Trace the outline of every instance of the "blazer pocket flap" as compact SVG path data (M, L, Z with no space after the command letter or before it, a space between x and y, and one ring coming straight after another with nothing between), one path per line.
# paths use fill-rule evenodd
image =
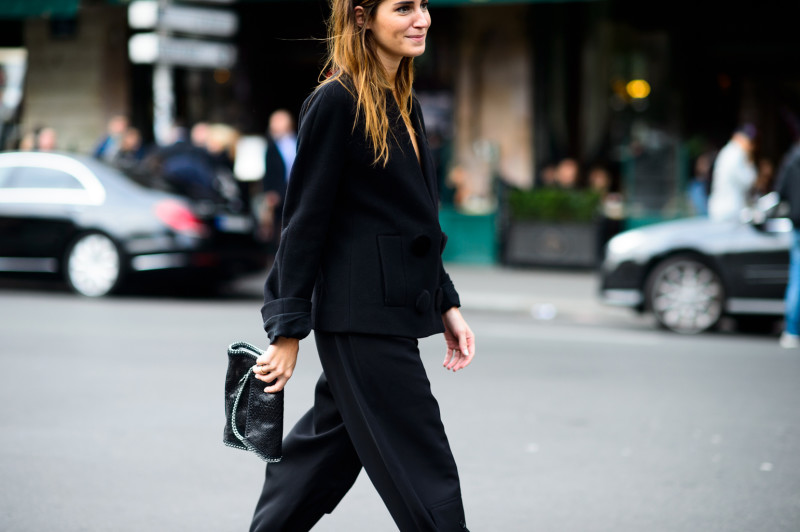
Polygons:
M377 237L383 284L384 302L385 306L403 306L405 302L406 283L404 265L403 241L401 236L391 235L380 235Z

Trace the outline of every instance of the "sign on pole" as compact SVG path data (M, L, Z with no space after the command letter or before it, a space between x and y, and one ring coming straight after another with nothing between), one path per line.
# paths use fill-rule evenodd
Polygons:
M170 5L160 14L159 24L164 30L216 37L231 37L238 31L238 19L235 13L226 10Z
M232 37L238 30L238 16L230 10L174 5L172 0L135 0L130 3L128 11L129 26L133 29L155 30L155 33L136 33L129 39L129 56L132 63L154 64L153 89L154 113L154 132L159 145L171 143L175 109L172 67L209 68L218 69L231 68L237 60L237 48L231 43L176 37L174 33L216 38ZM197 2L229 4L234 0L192 0Z
M225 43L205 41L193 39L166 37L153 33L140 33L132 36L129 41L129 57L133 63L158 63L186 67L209 68L230 68L235 64L237 56L237 50L234 45Z
M167 4L160 9L158 3L153 0L136 0L129 5L128 12L129 26L134 29L152 29L158 27L161 31L186 33L214 37L231 37L238 31L238 16L230 10Z

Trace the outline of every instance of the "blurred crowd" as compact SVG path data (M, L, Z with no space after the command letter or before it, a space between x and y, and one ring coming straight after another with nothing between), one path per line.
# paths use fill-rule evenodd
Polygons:
M743 207L753 204L756 199L774 190L775 186L776 165L772 160L759 154L759 132L755 125L746 123L736 129L727 143L720 147L706 144L701 151L694 159L692 176L687 187L687 197L692 213L699 216L707 216L717 221L738 220Z
M193 200L224 201L240 209L246 205L249 197L249 190L234 178L233 171L239 132L229 125L198 122L189 129L175 125L170 132L170 137L164 146L144 146L140 130L130 125L127 117L119 115L111 118L104 135L98 140L93 156L118 168L135 179L151 186L166 185L170 190Z
M690 177L686 185L686 214L707 217L720 221L737 219L743 207L754 204L756 199L776 189L777 162L760 154L758 129L752 123L745 123L735 130L729 140L721 147L705 141L692 156ZM601 204L602 215L612 219L623 219L623 189L619 176L614 176L608 165L600 164L584 167L574 158L565 158L557 162L543 165L536 178L536 186L572 190L587 190L597 192L602 199ZM800 125L796 124L793 130L796 137L800 138Z
M241 133L227 124L199 122L189 128L174 126L165 145L146 144L140 130L130 124L129 118L123 115L113 116L107 123L106 131L100 136L92 153L94 157L117 168L138 182L150 187L163 188L200 203L207 201L226 204L231 210L241 212L252 210L259 222L259 232L263 240L277 244L283 201L296 149L295 121L288 111L279 109L270 116L269 126L262 152L254 155L261 160L255 166L259 174L256 179L236 179L235 170ZM58 136L54 127L36 127L21 137L17 148L21 151L54 151L58 149Z
M18 149L21 151L53 151L57 149L57 133L55 129L51 127L39 126L23 135L19 142Z
M241 209L252 207L259 220L264 239L276 239L283 201L296 146L295 122L290 113L281 109L271 115L266 140L263 176L254 187L235 178L234 171L240 132L227 124L198 122L189 129L176 125L166 146L146 145L140 130L132 126L126 116L116 115L109 120L106 131L98 139L93 155L149 186L165 185L174 192L195 200L224 201ZM717 147L706 141L692 153L692 172L686 187L687 213L722 220L737 218L742 207L753 203L755 199L775 189L776 163L768 158L759 155L758 142L759 132L753 124L746 123L738 128L726 144ZM600 197L599 219L607 226L604 241L622 228L624 198L620 179L607 164L582 165L576 158L567 157L541 166L534 180L537 187L591 191ZM41 126L28 132L19 139L18 149L22 151L52 151L58 149L58 133L53 127ZM466 207L474 195L461 168L455 167L447 176L443 193L457 207ZM800 137L800 127L795 119L794 125Z
M92 152L93 156L121 170L138 181L153 185L157 180L167 185L175 192L192 199L213 199L242 200L241 191L233 178L233 166L236 155L236 145L240 134L233 127L223 124L196 123L190 130L180 126L173 127L169 141L165 146L144 143L141 131L130 125L128 117L118 114L109 120L106 131L99 138ZM20 139L18 147L19 151L54 151L59 149L57 132L53 127L42 126L25 133Z

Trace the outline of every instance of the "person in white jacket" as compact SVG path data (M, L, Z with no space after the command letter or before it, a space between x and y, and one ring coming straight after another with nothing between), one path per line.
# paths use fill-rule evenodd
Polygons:
M752 157L757 129L751 124L746 124L736 131L729 142L720 151L715 162L712 178L712 185L708 205L708 214L710 219L718 221L738 221L740 217L740 212L746 205L748 194L756 179L757 173Z

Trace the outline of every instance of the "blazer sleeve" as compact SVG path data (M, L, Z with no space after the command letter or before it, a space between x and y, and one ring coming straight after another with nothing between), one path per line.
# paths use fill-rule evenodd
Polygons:
M265 283L264 302L261 311L263 326L271 341L280 336L302 339L311 332L311 298L344 165L347 139L351 136L354 117L351 111L353 102L344 88L333 82L318 89L305 104L298 133L297 155L290 176L284 207L281 239L275 260Z
M444 313L454 307L460 307L461 305L459 295L449 275L444 269L443 262L440 254L439 263L439 286L442 292L442 296L441 313ZM447 235L442 232L442 253L447 241Z

